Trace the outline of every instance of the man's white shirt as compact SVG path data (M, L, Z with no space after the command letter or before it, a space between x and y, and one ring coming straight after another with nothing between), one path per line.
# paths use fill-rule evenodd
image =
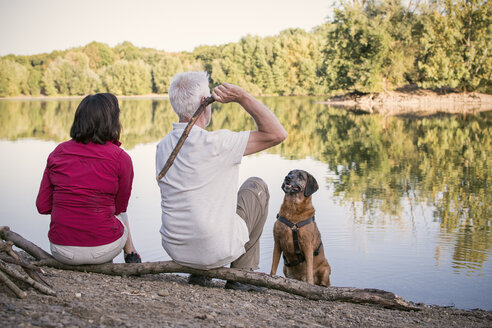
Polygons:
M210 269L224 266L235 260L245 252L244 246L249 239L248 229L244 221L236 212L239 168L249 137L249 131L233 132L228 130L208 131L194 125L167 174L158 183L161 193L162 225L160 231L162 238L162 245L171 258L179 264L200 269ZM188 123L173 123L173 130L158 143L156 154L156 175L161 171Z

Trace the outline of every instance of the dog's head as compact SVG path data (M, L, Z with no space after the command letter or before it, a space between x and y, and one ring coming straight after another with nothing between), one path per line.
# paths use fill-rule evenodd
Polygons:
M295 194L303 192L305 197L307 197L311 195L319 189L318 184L316 180L312 175L305 171L296 169L289 172L281 186L282 190L287 194Z

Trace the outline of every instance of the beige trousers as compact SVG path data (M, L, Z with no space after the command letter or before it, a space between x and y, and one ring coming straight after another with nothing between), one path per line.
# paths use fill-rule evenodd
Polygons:
M238 192L237 213L246 223L249 233L249 240L245 245L246 252L236 260L231 263L231 268L236 268L254 270L259 269L260 251L260 239L266 219L268 215L268 205L270 196L266 183L261 179L257 177L249 177L241 186Z
M124 232L122 236L114 242L105 245L88 247L72 246L58 245L50 243L51 252L54 258L60 262L71 265L92 264L99 264L112 261L122 251L128 237L128 230L125 222L129 221L126 212L115 215L122 223L124 227Z

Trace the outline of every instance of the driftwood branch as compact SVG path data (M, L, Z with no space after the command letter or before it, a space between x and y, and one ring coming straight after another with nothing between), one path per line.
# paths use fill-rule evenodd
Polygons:
M0 280L4 282L19 298L24 298L27 294L18 287L9 277L9 276L17 280L22 281L35 288L41 292L48 295L56 295L55 292L47 282L42 279L38 272L44 273L42 269L33 265L23 262L22 258L14 251L12 246L15 245L25 250L30 254L37 258L52 258L50 255L36 245L25 239L21 236L13 232L7 227L0 227L0 237L7 242L0 240ZM28 276L24 275L15 269L15 265L20 266Z
M169 169L172 165L177 155L185 141L188 136L191 129L196 122L198 118L203 111L208 105L212 104L216 100L211 96L204 99L204 100L197 109L185 128L178 142L173 150L170 155L164 166L160 172L157 177L157 181L160 181L165 175Z
M11 241L18 247L22 249L37 259L53 258L52 256L42 249L28 240L24 239L23 237L12 231L10 231L10 228L3 225L0 229L0 238L1 238L7 241Z
M11 267L2 261L0 259L0 271L2 271L7 274L13 278L17 279L26 283L35 288L41 292L48 295L52 295L52 296L56 295L56 292L49 287L40 283L36 281L30 277L22 274L12 267Z
M10 257L6 255L0 254L0 260L4 261L4 262L17 265L35 272L44 273L44 271L39 267L31 264L25 263L20 260L15 259Z
M0 281L4 283L5 283L6 286L15 293L18 298L25 298L27 295L27 293L23 291L14 283L9 279L7 275L5 275L0 269Z
M41 270L32 269L37 267L26 265L17 253L13 250L12 246L14 245L12 241L8 241L6 242L0 241L0 250L8 254L10 256L1 256L0 258L5 262L16 264L22 267L22 268L26 273L27 275L36 281L48 285L41 277L37 272Z
M264 273L228 268L221 268L209 270L201 270L183 266L171 261L136 263L110 263L95 265L82 265L74 266L61 263L50 256L41 258L37 257L38 261L33 263L39 266L46 266L66 270L98 273L119 276L138 276L147 274L170 273L179 273L198 274L213 278L240 282L282 291L314 300L339 301L354 303L365 303L374 304L388 308L403 310L420 310L420 308L390 292L374 289L360 289L348 287L324 287L312 285L308 283L278 276L272 276ZM25 251L31 254L43 254L37 245L23 241L21 236L17 235L16 241L33 248Z

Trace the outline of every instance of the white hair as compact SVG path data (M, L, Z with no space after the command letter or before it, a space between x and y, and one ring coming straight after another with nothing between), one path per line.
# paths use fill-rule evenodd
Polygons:
M180 119L190 119L201 103L201 98L210 96L209 81L209 76L207 72L203 71L199 71L195 72L182 72L175 75L172 79L169 91L169 98L172 107Z

